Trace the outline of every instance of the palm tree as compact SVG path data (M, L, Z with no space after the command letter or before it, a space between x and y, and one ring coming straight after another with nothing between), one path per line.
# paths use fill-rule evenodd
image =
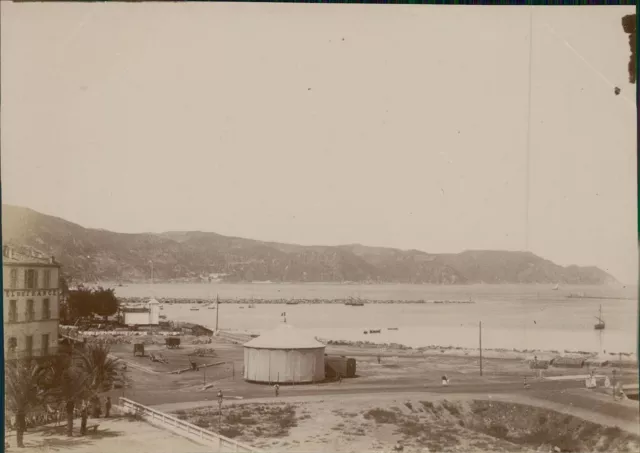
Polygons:
M79 366L82 371L89 376L88 387L93 394L111 390L118 373L118 359L110 357L110 347L105 344L88 344L84 352L80 357Z
M40 384L42 388L46 389L46 396L57 403L64 402L66 407L67 423L67 434L70 438L73 434L74 409L77 403L87 398L90 393L89 383L91 378L84 370L77 366L74 366L70 357L66 355L59 355L50 359L46 364L46 371L42 377Z
M42 378L43 370L35 360L27 359L20 359L14 361L6 362L5 369L5 404L7 409L15 414L16 420L16 435L18 447L23 447L23 436L26 429L26 414L41 404L43 396L43 392L39 385Z

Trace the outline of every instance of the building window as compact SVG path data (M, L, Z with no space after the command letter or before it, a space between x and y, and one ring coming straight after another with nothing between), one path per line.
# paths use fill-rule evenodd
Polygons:
M9 337L8 340L8 351L13 353L14 352L16 351L17 347L17 339L14 337Z
M44 298L46 299L43 299L43 306L42 319L44 320L48 320L51 318L50 305L50 301L48 298Z
M32 269L28 269L30 270L25 270L25 288L28 289L35 289L37 285L37 272Z
M27 322L36 320L35 319L35 315L34 302L33 300L27 300L26 315L25 317Z
M17 300L10 300L9 303L10 303L9 308L9 321L10 323L14 323L18 321L17 304Z
M41 350L42 348L42 356L47 356L49 352L49 334L43 334L42 337Z
M33 337L34 336L30 335L25 337L25 354L27 357L31 357L33 352Z
M17 283L18 273L17 269L11 269L10 272L10 280L9 284L11 289L16 289L18 284Z
M51 288L51 270L49 269L45 269L43 273L43 278L42 287L43 289L47 289Z

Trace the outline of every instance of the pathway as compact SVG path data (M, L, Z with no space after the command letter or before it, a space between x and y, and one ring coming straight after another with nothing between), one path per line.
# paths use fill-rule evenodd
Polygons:
M130 421L125 418L115 418L111 419L89 420L89 425L99 422L99 428L95 434L91 433L84 436L79 436L79 423L75 423L75 436L70 438L65 435L66 430L65 426L56 427L48 426L32 430L24 435L25 449L16 448L15 436L14 432L6 438L10 445L10 451L28 453L35 452L72 451L76 453L168 453L179 452L200 453L211 452L211 447L203 446L181 436L140 421Z

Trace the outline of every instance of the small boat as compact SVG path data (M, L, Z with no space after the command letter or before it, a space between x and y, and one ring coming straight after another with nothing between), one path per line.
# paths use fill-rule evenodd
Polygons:
M288 301L287 300L286 305L295 305L299 304L299 302L297 301L290 300L292 301Z
M206 308L211 309L216 309L216 306L214 305L210 305Z
M381 329L376 329L378 330L369 330L369 332L370 334L379 333L381 332Z
M559 284L557 284L551 289L555 291L559 290Z
M190 309L190 311L199 311L199 308L194 306L193 305Z
M387 328L387 330L392 330L396 331L400 329L396 327L389 327L391 328Z
M598 319L599 322L594 325L594 329L597 330L604 330L605 328L605 323L603 319L602 318L602 308L600 304L600 309L599 316L595 318Z
M349 298L351 299L343 304L346 306L364 306L365 304L360 299L356 300L352 298Z
M244 309L246 307L242 306L239 306L240 309Z
M246 308L255 308L255 305L251 304Z

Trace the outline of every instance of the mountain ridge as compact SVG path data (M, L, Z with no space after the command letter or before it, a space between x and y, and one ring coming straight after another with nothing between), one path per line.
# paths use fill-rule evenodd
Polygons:
M2 204L2 242L16 247L34 248L55 256L62 265L65 273L75 280L83 282L106 281L136 282L149 280L153 262L154 281L198 281L215 278L230 282L266 281L281 282L356 282L462 284L487 283L607 284L616 283L615 278L595 266L561 266L529 252L490 250L468 250L458 253L430 253L414 249L409 250L353 244L333 246L314 245L310 246L242 238L201 231L171 231L160 233L121 233L85 227L58 217L43 214L28 208Z

